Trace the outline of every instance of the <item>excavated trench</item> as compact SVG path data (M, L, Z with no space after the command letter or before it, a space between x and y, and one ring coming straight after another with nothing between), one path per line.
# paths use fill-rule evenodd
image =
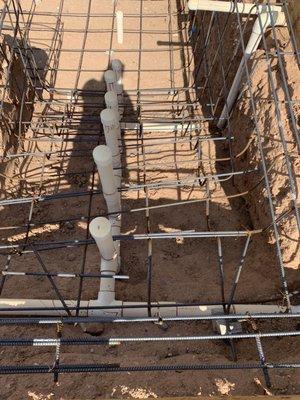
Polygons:
M233 54L240 36L236 16L198 12L187 16L184 1L119 1L118 6L125 14L124 44L117 43L115 36L110 34L113 9L110 1L103 3L64 0L49 6L42 2L34 10L28 41L34 47L38 70L49 70L35 77L35 98L25 76L18 73L24 97L11 102L15 105L12 118L4 108L2 128L7 114L10 122L17 116L17 132L10 133L9 138L1 131L4 155L23 154L13 166L13 173L5 168L2 173L7 177L2 195L3 200L28 199L1 205L1 244L17 245L13 250L4 247L0 256L2 270L27 273L28 277L4 276L1 286L1 299L57 299L57 290L64 299L97 299L100 279L76 277L76 281L54 275L65 273L99 275L100 254L95 245L84 245L89 238L88 221L100 215L106 216L107 209L92 156L93 147L104 143L99 114L104 105L105 86L102 71L107 69L109 58L101 49L115 49L113 54L125 64L123 77L125 106L123 122L145 124L143 129L124 128L122 134L122 234L127 236L147 233L174 234L172 240L152 240L149 253L149 240L121 240L121 273L130 279L116 281L116 299L125 301L218 304L229 297L240 265L242 270L234 298L234 303L288 305L284 290L281 262L292 305L299 305L299 237L285 149L292 168L293 181L299 186L300 166L294 127L284 85L285 79L292 102L292 109L299 129L300 74L287 27L266 32L265 41L248 62L252 85L244 74L240 95L225 128L220 131L216 126L243 53L240 48ZM264 376L260 369L229 369L224 365L236 365L229 341L168 341L166 338L214 334L212 321L161 322L157 323L89 324L63 325L63 337L91 338L136 337L163 337L167 341L103 345L65 346L61 352L60 364L116 364L134 367L142 366L211 365L225 367L209 370L161 372L85 373L81 376L62 374L59 379L60 385L54 387L52 375L0 375L3 398L46 396L53 392L54 398L69 398L186 396L227 394L246 395L267 394ZM0 365L53 365L53 347L3 347ZM264 350L269 363L296 363L299 358L299 337L263 339ZM274 369L269 370L273 394L299 394L299 369ZM249 320L242 322L243 333L298 331L297 319ZM2 338L34 338L55 337L55 327L32 325L24 326L0 324ZM233 341L238 365L256 364L258 357L255 341L242 339ZM214 237L212 232L251 232L249 246L245 247L248 236ZM177 128L168 131L145 128L148 122L176 124ZM251 33L253 20L243 16L243 36L246 43ZM275 235L266 183L269 183L278 236ZM208 232L205 238L183 237L176 232ZM282 146L281 121L288 148ZM20 119L19 101L27 106ZM34 246L42 259L41 264L30 246ZM31 2L26 0L22 8L29 11ZM49 271L53 274L54 285L49 282ZM262 157L267 171L267 181L262 166ZM143 17L135 15L140 6ZM220 273L220 262L223 268L224 282ZM143 35L137 28L142 21ZM278 45L283 55L277 58ZM82 246L74 245L74 241L82 241ZM266 48L271 57L266 62ZM18 68L12 67L12 77ZM140 50L133 56L136 46Z

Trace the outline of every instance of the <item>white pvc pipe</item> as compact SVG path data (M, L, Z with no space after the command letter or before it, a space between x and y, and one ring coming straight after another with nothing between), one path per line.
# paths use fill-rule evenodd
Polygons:
M108 91L105 95L104 97L105 101L106 107L110 109L118 110L118 99L117 94L113 91Z
M79 306L85 309L80 310L79 316L102 316L125 317L148 317L148 312L147 303L131 302L125 302L114 300L109 303L104 304L105 296L100 300L81 301ZM45 316L67 316L65 309L55 310L55 308L63 308L63 304L58 300L26 299L0 299L0 315L27 315L32 316L36 315ZM223 311L223 307L208 305L185 307L181 306L171 307L158 307L160 305L166 304L166 302L157 302L157 307L152 308L152 316L164 318L175 316L183 317L200 316L207 316L218 313L222 316ZM232 307L232 313L239 314L251 314L274 313L274 314L283 313L287 311L286 307L275 305L258 305L244 304L242 305L236 305ZM68 307L77 307L77 300L66 300L65 302ZM295 313L300 312L299 306L292 306L291 312ZM141 306L141 308L128 308L121 309L122 306L129 306L132 305ZM111 306L116 309L93 309L93 307L102 307ZM41 311L37 308L54 308L54 310L47 310ZM11 311L1 311L8 308L15 308ZM72 310L70 314L75 315L76 310ZM26 311L25 308L32 308L32 311Z
M116 73L117 81L120 84L122 84L123 66L123 63L118 59L113 59L111 63L112 70Z
M121 207L121 199L119 191L118 193L118 188L120 185L120 177L114 174L113 165L113 160L111 151L109 147L104 145L98 145L93 151L93 157L97 167L101 182L103 192L106 202L109 213L115 213L120 211Z
M121 117L119 110L118 97L115 91L110 91L106 93L104 97L105 99L106 108L114 110L117 114L120 121Z
M204 0L189 0L188 5L189 10L197 10L217 12L236 13L258 15L258 17L254 24L251 36L247 45L243 59L240 64L221 115L217 126L220 130L224 127L239 93L241 82L244 72L245 63L249 60L252 54L256 51L267 28L271 25L272 19L277 26L286 24L285 15L281 6L262 4L257 5L249 3L237 3L230 1Z
M238 69L233 82L224 107L221 114L220 119L217 125L220 130L226 125L226 120L229 116L231 112L240 90L241 81L243 76L245 67L245 63L251 58L252 53L256 51L261 41L263 35L268 27L270 23L270 17L269 13L263 13L258 16L253 27L252 33L246 48L245 51L244 57L241 62ZM259 25L261 20L261 26Z
M113 168L121 168L121 160L118 141L121 137L121 132L119 120L118 116L114 110L110 109L106 109L101 112L100 116L103 127L107 146L110 148L113 158Z
M108 146L102 145L98 145L93 151L93 157L97 167L102 187L104 197L107 205L108 213L110 214L109 218L112 228L112 235L116 236L120 235L121 227L121 216L120 212L121 208L121 196L118 188L121 184L121 176L119 171L114 171L113 168L112 154ZM121 264L120 255L120 241L114 241L115 248L118 256L118 262L119 268Z
M97 245L101 255L101 274L106 275L113 275L117 273L119 269L118 260L118 255L114 243L112 236L112 229L111 224L109 220L103 217L99 217L92 220L89 225L89 230L91 235L94 239ZM99 292L98 299L101 304L111 304L115 299L115 282L114 278L104 278L100 280L100 288Z
M242 79L244 74L245 66L248 61L252 55L257 49L267 29L271 24L272 20L270 12L263 12L259 14L254 24L251 35L245 50L244 56L239 66L238 70L236 74L229 93L226 102L225 106L224 106L217 125L219 129L223 129L230 115L233 108L235 102L239 94ZM282 17L282 13L273 12L272 16L276 24L277 25L281 25L284 23Z
M117 81L117 77L115 72L112 70L106 70L104 74L104 79L106 83L107 91L115 91L115 85Z
M194 11L198 10L203 11L211 11L231 13L234 12L234 13L238 12L242 14L249 14L256 15L263 12L270 10L278 12L284 12L281 6L261 4L257 5L254 4L241 2L242 3L235 3L232 1L203 0L188 0L188 6L189 10Z
M117 81L115 85L115 90L118 95L122 95L123 91L123 79L122 81L123 73L123 63L118 59L113 59L111 63L112 70L114 71L116 75Z
M117 79L117 81L115 84L115 89L114 89L118 96L119 109L120 111L121 116L123 116L124 110L124 106L123 85L122 81L123 73L123 64L120 60L116 59L115 59L111 61L111 66L116 75Z

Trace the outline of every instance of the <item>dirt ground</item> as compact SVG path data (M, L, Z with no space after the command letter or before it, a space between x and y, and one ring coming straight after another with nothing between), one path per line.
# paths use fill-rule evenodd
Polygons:
M6 198L88 190L100 186L92 158L92 149L104 139L94 131L100 130L99 112L104 100L94 91L103 88L103 76L96 69L106 69L110 56L99 52L86 53L81 61L79 53L60 51L58 67L74 70L80 66L84 69L77 80L77 71L58 72L54 87L68 89L57 94L55 100L66 99L69 89L84 89L83 93L74 94L73 110L67 109L65 100L47 107L44 102L35 105L34 115L24 142L24 151L64 151L64 157L54 155L47 159L31 157L15 162L15 175L6 188ZM36 400L49 399L146 398L227 394L244 395L266 394L262 371L254 370L123 373L61 375L57 386L52 375L0 375L0 399L26 398ZM178 46L170 53L170 44L185 39L178 30L170 39L166 33L171 24L174 30L178 23L176 14L170 20L160 16L168 11L168 4L175 13L177 1L144 1L143 13L152 16L143 20L144 33L141 39L135 30L139 28L140 18L126 16L135 13L143 1L120 0L117 7L125 13L125 28L124 43L119 45L113 35L112 47L124 52L113 54L124 62L124 86L130 100L125 117L131 121L137 109L136 98L132 91L156 87L187 86L193 81L193 65L186 62L192 50ZM153 276L152 301L203 302L221 301L216 239L157 240L153 244ZM118 346L67 346L62 349L61 363L119 363L123 366L212 363L217 364L232 364L229 346L222 341L125 344ZM28 240L38 242L86 239L87 223L81 216L97 216L107 213L103 197L97 194L92 197L84 196L35 203ZM197 132L187 135L162 132L144 133L147 166L146 177L148 183L177 180L198 179L199 170ZM253 235L236 296L236 302L250 302L271 299L280 304L281 290L277 257L272 238L262 234ZM209 202L209 226L211 230L246 230L265 226L266 222L260 214L251 210L255 202L241 197L229 200L224 196L242 191L244 182L238 180L237 186L230 180L209 185L210 195L218 198ZM117 281L116 297L125 301L147 301L147 242L134 240L121 244L122 273L129 275L129 281ZM207 231L206 201L192 204L154 209L150 212L151 232L171 232L177 230ZM98 337L166 336L212 334L212 324L205 322L179 322L162 327L154 324L108 324L95 329ZM81 49L84 37L71 29L84 29L89 3L91 14L103 13L112 14L112 1L64 0L62 10L70 15L63 17L62 49ZM96 246L91 245L85 255L82 246L42 252L43 260L51 272L78 272L85 261L85 273L98 273L100 258ZM141 141L136 132L128 130L123 135L123 187L143 183L143 162ZM34 298L51 299L56 295L45 277L8 277L3 288L2 298ZM12 228L1 232L1 243L19 243L26 238L26 226L31 203L1 207L1 224ZM53 348L35 347L2 347L0 365L53 364L54 358ZM149 206L158 206L184 200L204 199L207 187L189 183L181 186L149 189ZM275 338L262 341L268 362L298 362L300 343L298 338ZM111 45L111 17L90 18L85 45L86 49L110 49ZM204 161L201 165L202 175L228 173L230 165L208 162L208 158L228 158L228 149L222 141L205 141L201 146ZM228 292L241 256L245 238L225 238L222 242L226 280L225 288ZM289 370L270 370L273 394L300 394L300 374L297 369ZM0 337L55 337L55 328L30 326L26 327L0 326ZM122 233L144 233L146 229L145 212L123 213L122 220ZM238 363L257 363L257 349L253 340L236 340ZM21 256L14 254L8 268L14 271L37 271L41 268L30 252ZM141 191L123 191L122 204L123 211L145 207L145 192ZM233 118L234 133L247 127L249 110L247 100L242 99ZM78 280L54 279L65 299L76 299L78 294ZM283 330L290 331L300 329L294 320L283 323L271 321L258 323L261 331ZM32 31L31 44L47 51L54 33ZM59 128L64 139L84 136L85 142L43 142L49 133L43 124L46 120L55 136ZM100 282L95 279L84 279L82 299L93 299L97 297ZM298 268L287 268L286 273L291 292L298 289L300 281ZM63 337L90 337L81 326L63 326ZM56 12L61 3L57 0L41 0L36 10ZM255 78L263 96L268 84L263 66L259 66ZM165 114L151 105L143 105L142 115L147 119ZM36 16L34 20L39 26L54 25L57 17ZM162 53L133 53L129 50L140 46L144 49L157 47ZM214 135L208 122L201 124L200 136ZM270 131L273 121L264 121L268 107L261 109L261 121ZM244 147L245 138L235 141L235 153ZM241 170L249 163L249 158L237 163ZM244 331L253 333L253 326L244 323ZM0 255L2 270L7 262L7 256ZM248 185L258 177L247 174ZM107 33L93 33L100 25ZM293 93L300 93L296 77ZM291 77L297 73L293 66L289 66ZM170 73L170 58L172 56L174 74ZM183 107L179 116L189 112ZM81 19L71 13L83 13ZM202 114L201 101L197 111ZM139 75L137 69L146 70ZM251 147L248 156L254 155ZM24 0L24 10L29 3Z

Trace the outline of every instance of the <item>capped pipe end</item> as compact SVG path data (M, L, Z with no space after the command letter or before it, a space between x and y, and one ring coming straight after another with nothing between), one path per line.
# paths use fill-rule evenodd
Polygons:
M118 71L119 72L123 70L123 63L118 59L114 59L113 61L112 59L111 66L114 71Z
M96 241L99 240L103 240L107 238L109 236L111 236L111 224L109 220L107 218L103 217L97 217L92 220L89 225L89 231L92 236Z
M108 125L112 125L119 122L119 117L115 110L109 109L105 109L101 112L100 116L102 124Z
M118 106L118 98L116 93L112 91L108 91L105 95L104 97L105 99L105 103L107 107L112 108L117 108Z
M95 147L93 151L93 156L95 163L101 167L106 167L104 166L112 165L112 153L109 147L105 145L100 145L96 147Z
M104 76L105 82L108 84L112 84L116 82L117 81L117 77L115 71L111 70L107 70L106 72L105 70Z

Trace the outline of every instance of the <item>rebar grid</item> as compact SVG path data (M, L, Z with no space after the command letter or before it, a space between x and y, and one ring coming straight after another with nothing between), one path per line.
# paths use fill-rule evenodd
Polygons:
M181 302L185 306L213 304L224 308L221 315L189 318L193 321L220 319L241 321L278 318L289 322L300 317L291 311L291 300L295 294L289 291L280 241L280 228L286 217L293 215L299 228L299 212L297 202L297 184L293 167L294 154L288 148L282 122L281 103L287 107L295 142L299 147L299 134L296 111L299 102L291 97L287 81L285 57L300 58L286 2L282 2L285 12L293 50L282 50L274 20L268 32L275 42L275 51L271 51L265 37L262 42L263 55L271 88L271 101L275 108L275 118L288 177L291 209L279 215L269 180L270 166L266 160L258 118L259 99L254 98L251 88L252 78L250 61L245 62L246 80L256 135L255 141L260 161L259 167L236 168L237 161L245 155L253 138L237 154L233 147L236 134L232 128L232 116L228 114L226 131L221 133L214 128L227 97L237 57L242 60L245 50L245 39L253 22L250 16L201 12L189 13L185 0L167 0L157 11L152 9L149 0L126 0L129 11L124 10L126 19L134 21L135 27L124 27L125 45L117 46L114 12L126 2L100 1L104 11L99 9L99 0L84 1L83 12L73 12L69 0L60 0L57 10L38 10L33 0L23 8L18 0L7 0L2 11L2 31L13 36L12 51L20 56L25 81L33 90L34 96L22 96L18 127L20 145L3 155L5 160L18 166L18 174L5 177L5 192L0 202L5 216L16 216L9 225L0 227L5 239L0 246L4 261L0 291L3 298L8 279L44 277L51 285L53 298L60 300L63 318L23 318L33 309L23 308L20 316L1 320L1 325L18 324L57 324L57 338L0 339L0 346L53 346L56 354L53 366L0 366L0 373L53 373L57 381L57 373L72 372L111 372L167 370L262 369L268 387L271 383L267 370L275 368L299 368L299 363L267 363L261 339L286 336L297 339L300 333L292 328L286 331L276 327L274 332L253 330L250 334L179 336L112 337L95 339L61 338L62 325L84 322L163 323L160 317L152 314L152 309L174 304L159 305L153 295L154 250L158 240L214 240L217 259L215 273L219 280L219 292L214 301ZM113 238L122 242L146 241L145 267L147 271L146 297L148 308L148 318L107 320L93 316L93 311L104 307L83 307L84 284L93 280L97 283L104 277L89 268L90 251L95 251L94 241L89 237L88 224L97 215L107 216L91 152L94 147L104 142L99 114L104 107L105 88L101 77L113 58L124 60L124 115L122 123L123 137L120 143L124 181L120 189L123 197L122 216L145 215L145 221L138 233L127 233ZM241 363L139 366L62 364L60 359L65 345L119 344L125 342L228 340L234 361L236 357L236 339L253 339L257 348L258 363ZM274 231L282 291L280 297L276 292L258 303L265 304L281 300L287 314L238 315L233 312L236 301L237 289L252 239L270 230ZM211 209L215 203L246 197L259 186L265 186L270 209L270 224L257 228L233 224L217 229L212 228ZM204 205L204 219L187 230L157 231L155 213L160 210L172 213L197 204ZM240 241L239 259L232 271L229 288L223 251L226 240ZM77 265L65 270L48 262L53 251L64 253L68 249L79 249ZM245 192L238 192L234 180L251 174L258 175L256 184ZM68 290L58 284L60 279L77 282L74 307L67 306ZM236 43L228 61L224 55L224 39L235 24ZM277 58L284 100L278 98L270 62ZM20 267L22 256L36 260L36 271ZM58 216L45 219L41 210L47 206L52 213L58 207L65 207ZM37 64L36 46L45 52L47 61L42 67ZM174 127L168 131L154 132L148 124ZM97 67L86 66L86 61L95 55ZM157 29L154 20L165 20L164 29ZM9 82L7 77L2 94L2 108ZM71 27L67 19L78 18L78 27ZM126 273L113 276L117 280L130 280ZM39 281L34 281L32 289L39 296ZM79 202L84 208L66 215ZM170 320L180 323L190 319L178 317ZM75 237L69 238L68 225L75 231ZM72 35L77 36L75 49L70 43ZM43 230L49 231L50 240L44 240ZM244 300L244 304L257 302L254 297ZM8 306L2 310L9 315L13 308ZM150 63L153 55L163 60ZM32 116L23 112L25 108L32 109ZM221 82L214 83L218 71ZM15 294L10 285L9 298ZM223 185L229 185L230 191L224 190ZM171 199L167 191L175 191ZM159 37L153 46L152 37ZM149 85L149 73L153 77Z

